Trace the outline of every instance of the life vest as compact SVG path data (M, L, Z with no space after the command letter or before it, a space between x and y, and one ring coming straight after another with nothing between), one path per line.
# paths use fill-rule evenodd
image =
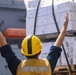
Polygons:
M47 59L41 59L33 58L35 59L30 59L24 60L20 63L17 69L16 75L52 75L52 71L49 63Z

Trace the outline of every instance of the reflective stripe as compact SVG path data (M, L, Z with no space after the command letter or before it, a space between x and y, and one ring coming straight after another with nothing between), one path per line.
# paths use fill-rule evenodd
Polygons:
M52 71L49 63L47 59L42 59L44 60L38 59L28 59L23 61L19 64L19 65L17 69L17 74L15 75L52 75Z
M27 67L22 67L21 69L22 73L24 71L29 71L30 73L30 71L34 72L35 71L39 72L48 71L48 67L44 66L25 66Z

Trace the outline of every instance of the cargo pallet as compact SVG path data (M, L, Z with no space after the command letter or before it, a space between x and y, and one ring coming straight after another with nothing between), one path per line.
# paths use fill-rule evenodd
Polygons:
M59 34L57 33L49 33L49 34L37 35L35 36L37 36L42 40L40 41L46 42L51 41L55 41ZM70 30L72 31L67 31L65 35L66 36L71 37L76 36L76 31L74 30Z
M76 65L70 65L72 70L72 72L71 74L68 68L68 66L56 66L55 71L54 69L53 75L76 75Z

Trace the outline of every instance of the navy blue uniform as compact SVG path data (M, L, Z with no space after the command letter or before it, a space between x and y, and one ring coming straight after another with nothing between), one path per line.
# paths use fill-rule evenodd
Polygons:
M10 70L13 75L16 75L16 72L17 68L21 61L22 60L18 59L14 52L12 50L10 46L11 45L6 45L2 47L1 46L0 50L2 57L4 57L5 58L7 63ZM57 61L60 56L62 49L58 47L54 46L53 45L50 49L50 51L47 57L46 56L47 59L50 63L52 70L53 71L56 65Z

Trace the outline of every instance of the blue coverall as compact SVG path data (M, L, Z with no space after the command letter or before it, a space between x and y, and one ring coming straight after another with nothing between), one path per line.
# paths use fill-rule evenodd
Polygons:
M2 57L5 58L6 61L8 65L10 72L11 70L12 75L16 75L16 72L17 68L21 61L22 60L18 59L14 52L12 50L10 45L6 45L2 47L1 46L0 50ZM60 56L62 49L58 47L54 46L53 45L50 49L50 51L47 57L46 58L50 63L52 70L53 71L56 65L57 61Z

